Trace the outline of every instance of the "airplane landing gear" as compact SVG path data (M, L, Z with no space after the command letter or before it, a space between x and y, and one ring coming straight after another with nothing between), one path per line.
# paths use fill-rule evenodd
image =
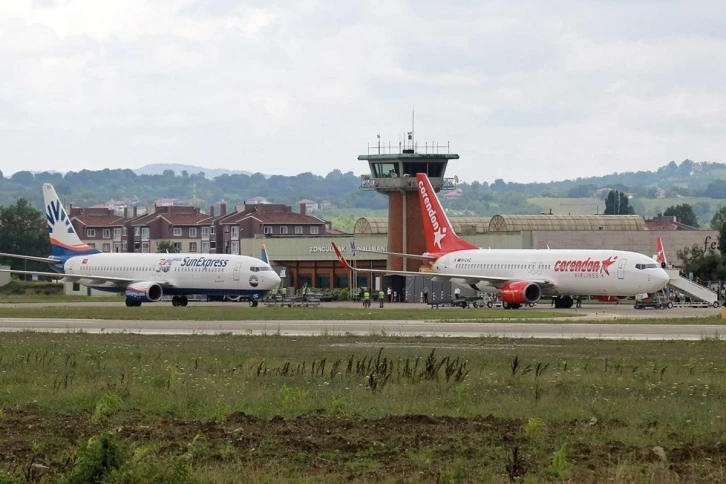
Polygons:
M258 301L250 299L249 302L249 307L257 307L258 305Z
M184 307L188 305L188 298L185 296L173 296L172 299L172 305L176 307L176 306L180 306Z
M573 307L574 301L572 297L568 296L561 296L555 298L555 308L560 309L568 309Z
M139 307L141 306L141 302L130 298L126 298L125 303L126 307Z

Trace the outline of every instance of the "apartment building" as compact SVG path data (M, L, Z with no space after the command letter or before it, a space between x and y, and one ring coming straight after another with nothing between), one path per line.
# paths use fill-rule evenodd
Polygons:
M112 209L103 207L83 208L71 207L69 216L77 234L87 244L103 252L128 252L128 237L126 224L129 220L123 215L119 215Z
M178 252L202 253L217 253L216 227L213 222L214 216L212 207L209 214L202 213L199 208L178 206L151 206L148 211L147 215L140 216L129 221L129 252L157 252L157 245L163 241L170 241Z

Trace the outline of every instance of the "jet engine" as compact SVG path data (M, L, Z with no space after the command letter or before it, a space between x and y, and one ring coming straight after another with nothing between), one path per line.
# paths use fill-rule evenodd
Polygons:
M537 284L526 281L507 282L501 289L501 295L503 303L507 303L509 306L518 307L523 304L537 303L541 296L541 289Z
M139 282L131 284L126 288L125 293L127 300L132 300L140 303L143 302L156 302L160 300L163 294L162 288L158 283L152 282Z

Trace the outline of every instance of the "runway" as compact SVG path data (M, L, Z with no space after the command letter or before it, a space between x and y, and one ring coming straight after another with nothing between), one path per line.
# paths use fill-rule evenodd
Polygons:
M0 331L80 332L91 333L126 333L156 335L208 335L221 334L303 336L348 335L366 336L370 335L442 337L496 337L519 338L562 339L660 340L696 340L726 336L726 325L668 324L567 323L471 322L429 322L390 320L368 321L202 321L183 320L175 321L134 320L92 320L19 318L0 318Z

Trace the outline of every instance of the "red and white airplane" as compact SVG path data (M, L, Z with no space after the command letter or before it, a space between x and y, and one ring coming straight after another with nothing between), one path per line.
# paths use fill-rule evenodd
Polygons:
M669 283L669 276L652 258L635 252L612 250L548 249L481 249L456 235L444 211L426 174L416 174L416 180L424 223L427 253L417 255L386 252L388 254L420 259L431 268L431 272L383 270L363 270L388 275L419 276L429 276L439 280L448 280L457 285L470 287L479 291L500 293L504 308L518 308L522 305L537 302L543 295L558 296L586 295L615 296L631 296L659 291ZM333 248L338 258L349 270L356 271L343 257L339 248L333 242Z

